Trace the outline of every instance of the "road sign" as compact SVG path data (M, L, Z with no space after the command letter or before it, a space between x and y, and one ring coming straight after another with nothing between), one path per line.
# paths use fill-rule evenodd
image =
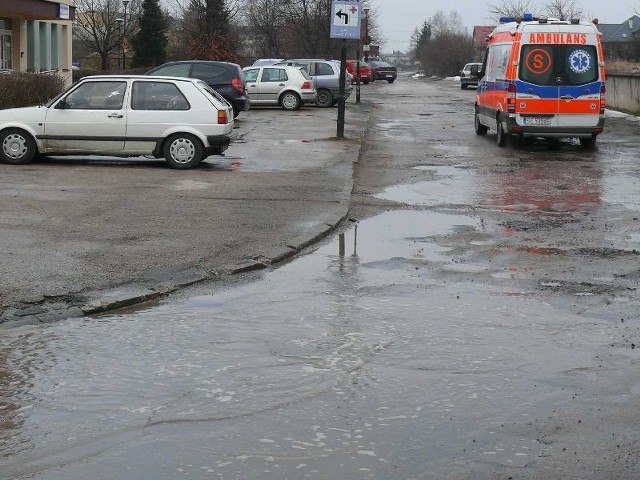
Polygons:
M360 39L360 26L361 4L355 1L337 1L333 0L332 4L330 26L330 38L345 39Z

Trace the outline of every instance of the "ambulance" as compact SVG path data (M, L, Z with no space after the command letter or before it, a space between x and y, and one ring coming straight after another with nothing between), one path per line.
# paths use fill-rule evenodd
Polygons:
M556 138L578 138L583 147L592 148L604 126L605 96L605 71L601 35L596 26L597 22L570 21L547 18L536 18L529 14L517 18L501 18L501 24L488 36L488 44L483 63L477 74L479 79L476 96L474 125L476 134L485 135L489 129L497 131L497 145L504 146L510 136Z

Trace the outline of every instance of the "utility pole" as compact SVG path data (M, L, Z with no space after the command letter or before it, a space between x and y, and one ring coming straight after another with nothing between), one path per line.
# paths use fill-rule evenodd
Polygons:
M124 7L124 33L122 42L123 60L123 71L126 70L126 54L128 49L127 30L127 7L130 1L131 0L121 0Z

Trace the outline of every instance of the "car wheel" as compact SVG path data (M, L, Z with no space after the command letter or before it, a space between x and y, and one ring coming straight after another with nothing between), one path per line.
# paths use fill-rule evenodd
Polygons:
M193 168L199 164L203 158L203 146L199 139L193 135L186 133L182 133L169 136L164 144L163 151L165 159L171 168L180 169L186 169Z
M390 83L390 84L394 82L396 80L394 79L387 79L388 83Z
M331 107L334 103L333 95L329 90L321 89L317 91L316 105L319 107Z
M238 117L241 111L240 109L239 109L235 106L233 106L233 113L234 119Z
M368 80L363 80L363 84L367 85L369 82Z
M499 119L496 119L497 142L498 146L502 147L506 145L507 141L507 135L505 131L504 130L502 123Z
M289 91L283 94L280 99L280 104L283 109L288 110L296 110L300 108L302 104L300 97L294 92Z
M477 135L486 135L488 128L480 122L479 115L477 109L476 109L474 117L474 123L475 131Z
M0 135L0 160L5 163L17 165L26 164L32 161L36 153L37 149L35 141L31 135L23 130L19 129L6 129Z

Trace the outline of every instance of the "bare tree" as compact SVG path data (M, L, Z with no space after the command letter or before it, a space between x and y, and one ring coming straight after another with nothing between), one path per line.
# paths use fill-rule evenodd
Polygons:
M581 18L583 14L582 8L573 0L549 0L545 5L545 13L550 17L568 20L576 18Z
M129 37L137 28L137 20L141 4L141 0L131 0L127 7L127 15L125 20L122 0L76 0L76 25L73 30L74 40L87 51L96 53L101 57L101 70L109 70L109 58L119 51L123 38Z
M506 16L514 17L528 13L539 14L534 7L532 1L528 0L503 0L499 2L490 4L488 7L488 11L492 19L497 22L501 16Z
M286 14L284 9L282 0L248 0L246 7L246 23L249 31L251 32L250 37L253 44L252 48L255 53L261 57L278 58L285 56L285 36Z
M472 36L466 32L462 26L460 14L453 12L446 14L442 11L438 11L424 23L431 26L431 37L421 49L420 60L423 68L431 74L446 76L456 74L464 64L474 57L474 44Z
M497 21L502 16L506 16L515 17L523 15L525 13L532 13L536 16L543 16L564 19L581 18L584 12L577 1L573 0L549 0L542 4L536 3L536 7L530 0L503 0L489 5L489 12L492 18Z

